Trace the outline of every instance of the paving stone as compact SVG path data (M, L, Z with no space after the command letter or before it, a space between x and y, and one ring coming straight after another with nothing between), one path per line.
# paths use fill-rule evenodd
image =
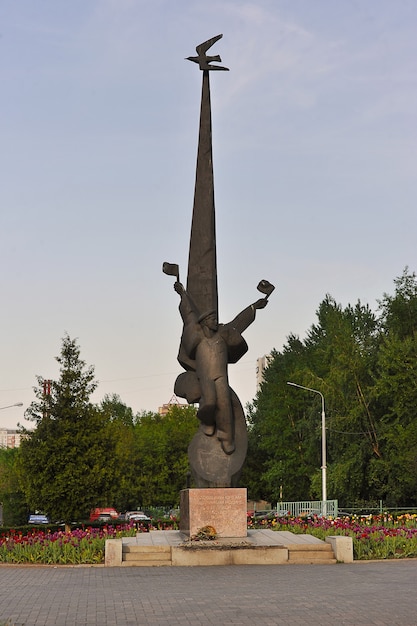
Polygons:
M416 594L417 560L399 560L332 565L262 566L232 566L157 568L91 567L0 566L0 623L6 622L9 626L89 626L180 625L184 626L233 625L247 626L251 624L304 626L311 624L349 626L417 626L417 603Z

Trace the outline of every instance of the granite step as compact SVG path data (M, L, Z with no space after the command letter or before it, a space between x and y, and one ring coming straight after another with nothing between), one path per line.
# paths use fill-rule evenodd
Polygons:
M304 543L306 544L296 544L288 546L288 563L291 564L335 564L336 562L332 548L330 544L320 544L314 543L310 544Z
M127 566L172 566L171 547L167 545L154 545L150 546L138 545L123 545L122 550L122 565Z

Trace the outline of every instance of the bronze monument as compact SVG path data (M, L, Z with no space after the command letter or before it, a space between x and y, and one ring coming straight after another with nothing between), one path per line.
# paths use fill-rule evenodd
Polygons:
M179 268L177 264L163 263L163 272L176 277L174 288L181 297L180 311L184 326L179 349L178 360L185 371L176 380L174 390L177 395L199 405L197 415L200 421L200 427L189 447L189 461L197 488L212 487L235 487L246 455L247 447L247 432L243 409L237 396L228 383L228 364L237 362L249 349L241 333L255 320L256 310L265 307L275 286L263 279L256 288L265 295L239 313L234 320L226 324L218 324L218 305L214 193L212 157L212 140L209 71L229 69L210 63L221 62L220 56L207 56L206 51L223 36L219 35L197 46L197 56L187 58L198 64L203 73L199 137L193 211L188 264L187 287L183 287L179 279Z

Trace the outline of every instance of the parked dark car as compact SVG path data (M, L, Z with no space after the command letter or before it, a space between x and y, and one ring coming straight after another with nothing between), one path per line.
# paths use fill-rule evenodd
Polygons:
M31 524L49 524L50 522L49 518L45 515L41 514L32 514L29 516L28 523Z
M260 510L254 512L253 517L258 519L262 519L274 512L270 510Z

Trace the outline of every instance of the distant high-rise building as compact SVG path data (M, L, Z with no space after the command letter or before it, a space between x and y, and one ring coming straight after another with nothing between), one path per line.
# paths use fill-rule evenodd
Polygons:
M264 373L269 364L272 359L272 355L265 355L257 359L256 374L256 387L257 393L260 389L260 386L264 379Z

